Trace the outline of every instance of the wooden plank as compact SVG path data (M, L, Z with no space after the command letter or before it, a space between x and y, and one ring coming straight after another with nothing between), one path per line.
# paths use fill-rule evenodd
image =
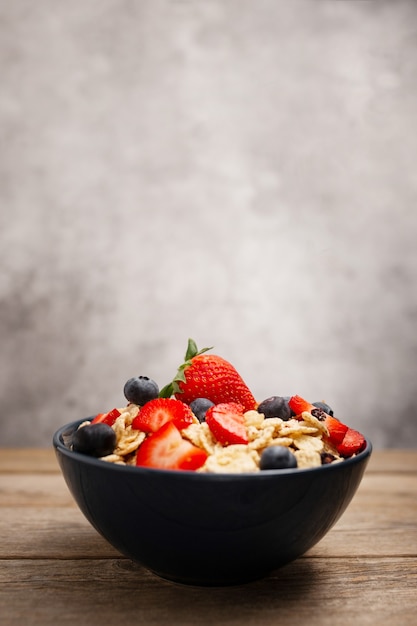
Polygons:
M81 623L97 626L114 623L183 626L206 626L216 624L255 626L301 626L333 626L338 623L347 626L391 626L396 623L405 626L415 624L417 569L417 559L330 559L303 558L275 572L263 579L246 585L222 588L201 588L184 586L162 580L127 560L27 561L0 561L0 611L3 626L51 626Z
M405 449L401 450L393 449L380 449L373 451L367 468L366 473L372 472L385 473L399 473L410 472L417 473L417 449Z
M75 502L61 474L15 474L9 475L0 473L0 507L16 507L20 508L27 507L76 507Z
M0 537L0 616L1 626L43 626L80 623L97 624L122 622L126 625L139 623L204 626L212 623L252 626L298 625L327 626L342 623L347 626L400 624L407 626L415 623L417 568L417 451L384 450L375 451L359 490L344 515L326 537L303 557L261 581L239 587L206 589L181 586L160 579L117 553L90 525L76 506L61 475L53 450L4 450L0 451Z
M411 474L405 474L400 477L393 475L381 475L370 473L365 475L357 492L344 515L353 514L363 523L367 520L374 528L382 523L386 525L391 520L396 524L402 520L409 522L417 518L417 475ZM76 507L74 501L62 476L58 474L54 475L43 474L39 475L24 474L14 475L0 475L0 507L22 507Z
M21 448L17 449L9 448L0 448L0 473L60 473L60 469L55 457L53 447L44 449L39 448ZM398 450L392 449L387 449L383 450L374 450L367 469L367 473L384 472L392 473L397 472L401 473L406 472L417 472L417 450L413 449Z
M108 557L117 554L106 542L96 540L98 536L76 506L60 476L39 476L37 484L38 493L32 494L30 483L21 485L14 493L14 481L21 481L24 476L12 476L13 480L0 489L1 514L0 519L0 557L5 558L22 558L26 556L33 558L63 558ZM365 477L355 497L337 524L310 553L314 556L375 556L381 555L417 556L417 475L402 475L400 487L397 477L370 474Z
M30 559L58 559L115 558L121 555L97 533L77 508L27 508L23 509L3 507L1 511L0 522L0 558L13 559L25 558Z
M41 473L59 473L60 469L56 459L54 449L52 448L0 448L0 473L27 473L29 472L38 474Z
M0 546L0 555L4 558L20 558L26 556L37 558L63 558L106 557L115 555L115 551L100 539L99 543L92 541L96 534L77 507L61 475L42 474L34 475L0 475L0 535L2 539ZM376 556L381 555L417 555L417 475L403 474L399 480L398 476L371 474L365 475L356 495L340 520L332 530L313 550L313 554L341 556L358 555Z

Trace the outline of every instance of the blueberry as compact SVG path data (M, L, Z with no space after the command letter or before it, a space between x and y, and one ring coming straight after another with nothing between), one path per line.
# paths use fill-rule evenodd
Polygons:
M330 416L333 416L334 414L333 410L327 403L321 402L313 402L312 404L317 408L321 409L327 414Z
M75 431L72 437L72 442L73 450L82 453L97 457L105 456L112 453L116 445L116 435L111 427L104 423L96 423L98 424L87 425L82 427Z
M289 401L291 398L291 396L282 396L285 401L289 402ZM291 408L290 406L291 416L292 417L294 417L296 414Z
M124 395L129 402L142 406L149 401L157 398L159 394L159 387L155 381L145 376L131 377L124 385Z
M263 414L267 418L272 417L276 417L280 418L285 421L289 420L292 414L291 410L288 403L288 399L283 397L277 396L273 396L261 402L257 408L258 412Z
M264 449L261 455L260 462L260 470L297 468L297 460L295 456L287 447L277 445L275 446L270 446Z
M194 414L200 422L204 422L207 410L212 406L214 406L213 402L206 398L197 398L190 403L190 408Z

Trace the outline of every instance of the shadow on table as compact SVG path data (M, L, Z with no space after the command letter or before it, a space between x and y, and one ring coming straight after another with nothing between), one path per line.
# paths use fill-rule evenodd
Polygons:
M60 625L80 623L80 617L90 626L119 623L125 626L132 624L168 624L172 626L202 626L216 624L239 624L243 622L247 625L266 623L290 616L297 616L301 602L309 607L311 600L323 584L323 565L319 566L315 558L301 557L296 561L257 581L238 586L218 587L200 587L177 584L160 578L137 564L124 558L55 560L52 572L50 562L43 564L38 561L35 575L29 575L26 566L21 573L24 578L31 577L30 591L25 599L39 623L48 626L59 616Z
M197 587L178 584L161 579L150 573L144 574L143 568L129 561L119 561L118 569L141 572L141 577L145 579L150 593L144 597L139 586L137 595L141 600L139 610L144 618L158 613L160 620L168 619L171 624L195 624L206 623L209 617L214 622L232 622L234 615L237 621L238 616L248 618L252 617L258 619L265 617L270 613L275 615L296 614L300 601L307 602L310 594L315 592L324 572L317 567L315 559L301 558L294 562L273 572L267 577L244 585L221 587ZM158 597L158 605L151 599Z

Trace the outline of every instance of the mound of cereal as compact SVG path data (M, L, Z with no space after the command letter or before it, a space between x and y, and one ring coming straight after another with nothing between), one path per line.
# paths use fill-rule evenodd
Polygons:
M171 383L160 390L156 382L145 376L133 377L126 382L124 389L127 405L96 416L93 420L83 422L73 436L72 447L75 451L93 455L107 462L162 469L195 471L201 473L239 473L298 468L313 468L325 464L341 462L364 449L366 442L362 434L344 424L334 416L331 408L323 402L310 403L297 395L291 397L273 396L258 404L249 388L233 366L220 356L205 353L211 348L198 350L194 340L189 340L184 362Z

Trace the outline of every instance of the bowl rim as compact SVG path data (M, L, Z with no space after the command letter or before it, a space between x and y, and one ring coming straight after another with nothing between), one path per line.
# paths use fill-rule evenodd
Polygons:
M345 459L341 462L326 464L317 467L307 468L293 468L234 473L229 472L202 473L191 470L177 470L142 467L131 465L121 465L105 461L99 458L71 450L64 443L62 437L65 432L75 428L85 421L92 420L92 416L67 423L56 430L52 439L55 450L67 457L84 464L100 468L106 471L113 471L137 475L181 476L187 477L201 481L214 480L223 480L227 479L236 481L251 478L257 480L264 479L268 477L308 475L326 472L338 471L342 467L348 467L362 462L370 457L373 449L370 439L363 435L366 442L365 448L358 454Z

